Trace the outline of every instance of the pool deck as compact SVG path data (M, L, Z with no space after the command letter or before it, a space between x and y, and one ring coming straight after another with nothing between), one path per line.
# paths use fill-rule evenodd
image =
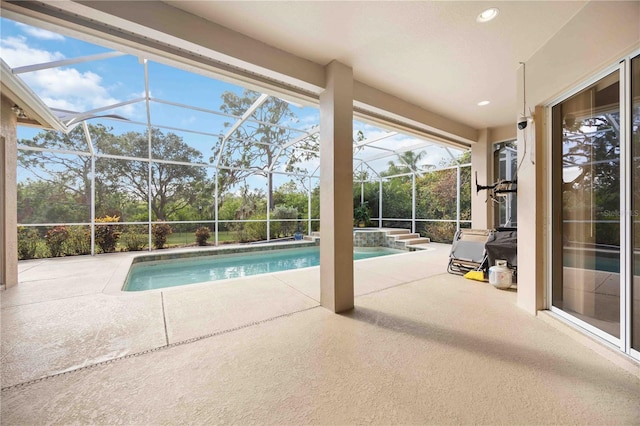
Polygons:
M498 291L488 284L471 281L445 273L450 246L432 243L427 250L356 261L354 270L356 307L352 312L338 316L320 307L319 267L143 292L119 292L133 258L141 253L128 253L23 261L19 263L20 285L1 292L2 424L115 424L234 423L238 424L451 423L635 423L640 418L638 365L612 354L553 320L532 316L515 307L516 291Z

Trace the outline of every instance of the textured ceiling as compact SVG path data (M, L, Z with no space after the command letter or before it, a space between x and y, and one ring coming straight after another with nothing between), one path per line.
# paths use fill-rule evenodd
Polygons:
M173 6L322 65L336 59L353 67L355 79L441 115L477 128L493 127L514 123L518 108L516 104L516 71L521 61L525 62L584 6L585 2L572 1L456 2L237 2L167 1ZM500 15L490 23L478 24L475 19L480 12L491 6L499 7ZM490 104L483 107L476 106L481 100L490 100Z

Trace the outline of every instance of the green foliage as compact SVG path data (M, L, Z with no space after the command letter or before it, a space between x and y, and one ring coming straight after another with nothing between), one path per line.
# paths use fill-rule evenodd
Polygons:
M38 247L39 237L38 233L35 229L26 227L18 227L17 235L18 237L18 256L19 260L32 259L36 257L36 251Z
M240 210L243 203L242 197L234 196L230 194L227 194L222 202L222 205L220 206L218 214L219 220L234 220L236 216L236 212Z
M165 245L167 240L167 236L172 233L172 229L170 225L166 223L157 223L152 225L152 243L155 249L162 249Z
M295 207L277 206L271 213L270 217L273 222L270 223L270 228L271 236L275 238L285 237L293 235L296 230L298 224L297 222L283 221L278 221L284 219L298 219L298 212Z
M442 219L455 220L457 205L457 173L456 169L435 171L428 171L416 174L416 215L418 219ZM412 214L412 181L411 176L399 176L382 181L383 217L402 219L410 218ZM361 185L357 179L366 179L366 172L358 172L354 186L354 206L359 206L361 198L361 191L365 192L363 198L368 204L370 212L379 212L379 182L365 182ZM451 222L434 223L426 222L418 222L417 230L423 236L429 237L434 242L451 242L457 225ZM460 167L460 190L461 220L469 220L471 215L471 172L470 167ZM409 151L399 157L400 165L390 162L387 170L380 175L389 176L404 173L410 173L411 169L421 169L416 165L423 156ZM469 163L470 159L470 153L466 152L457 159L441 164L443 167ZM407 222L398 222L386 221L384 226L405 226ZM433 168L429 165L420 167L423 170ZM357 225L355 214L354 208L354 221Z
M397 164L393 161L389 161L387 171L381 173L382 176L392 176L394 175L421 171L430 169L434 167L433 165L427 165L419 166L418 164L426 154L426 151L422 151L418 153L411 151L407 151L398 155L397 159L399 164Z
M276 97L270 96L253 112L254 122L246 122L234 131L231 138L226 139L226 143L217 143L209 160L213 162L220 158L220 165L230 167L219 170L218 181L220 192L225 192L238 183L244 181L250 176L256 174L256 164L259 164L260 171L273 170L284 166L285 171L303 174L307 171L298 167L298 163L318 157L318 134L314 133L296 143L296 147L304 150L288 148L282 154L279 147L295 138L298 134L286 127L290 122L298 120L288 103ZM260 93L246 89L241 95L233 92L222 93L222 103L220 110L225 113L241 116L258 100ZM268 190L273 192L272 175L264 173L269 181ZM236 121L224 123L225 127L231 127ZM275 203L272 195L270 208L274 209Z
M202 246L206 246L208 240L211 236L210 229L207 227L199 227L195 232L196 241L197 245Z
M90 229L87 227L76 226L68 228L68 237L65 243L64 252L68 255L83 255L91 253L91 240Z
M201 167L186 166L174 164L153 162L151 177L151 208L153 216L159 220L167 220L169 216L193 204L200 183L206 181L206 171ZM109 168L105 170L105 177L111 182L118 183L121 187L125 187L140 200L147 200L149 188L147 183L148 165L145 161L108 161ZM170 132L165 134L158 129L153 128L150 133L153 158L188 163L203 163L202 153L186 144L180 136ZM107 153L115 155L127 155L135 157L146 158L149 133L127 132L113 140L111 145L104 148Z
M308 198L307 189L298 185L293 180L282 185L273 192L273 201L275 206L284 206L297 209L298 214L302 217L306 217L308 212Z
M383 210L383 217L388 218L411 218L411 214L412 204L411 200L412 194L412 182L411 177L406 176L391 178L383 182L383 202L382 206Z
M359 226L361 224L365 226L367 225L370 219L368 204L366 201L362 204L358 205L354 207L353 218L354 216L354 224Z
M63 247L65 242L69 236L69 233L65 226L57 226L53 228L48 230L45 236L45 240L50 252L52 257L58 257L64 255L64 251Z
M146 227L138 225L131 225L133 226L128 226L124 232L122 232L120 239L120 244L128 251L138 251L142 250L147 246L148 242L148 235L146 229Z
M118 225L103 225L99 226L95 226L95 242L104 253L110 253L115 252L118 241L121 235L120 228ZM120 218L117 216L107 216L95 219L96 224L102 223L107 224L119 222Z
M262 241L267 239L267 234L266 213L257 213L251 216L250 220L259 220L259 222L247 222L239 225L244 225L242 231L238 233L239 240L242 242L255 241Z

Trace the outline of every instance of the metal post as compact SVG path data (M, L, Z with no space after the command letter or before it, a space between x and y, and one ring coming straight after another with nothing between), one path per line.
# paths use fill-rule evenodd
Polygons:
M460 166L458 165L456 166L457 178L457 198L456 221L456 228L458 232L460 230L461 206L461 173Z
M362 206L364 203L364 182L365 181L361 180L361 193L360 202Z
M219 213L218 209L219 201L219 169L216 169L214 177L215 179L215 191L214 196L215 200L214 213L214 220L215 218L214 226L215 246L218 246L219 242Z
M312 193L312 182L311 177L308 177L308 183L309 181L308 188L308 230L307 235L311 235L312 231L312 213L311 215L312 203L311 199Z
M91 223L90 228L91 226L91 256L95 255L95 157L92 153L91 160L91 201L90 212L91 218L90 216Z
M383 216L382 209L382 202L383 192L382 177L379 181L379 228L382 228L382 214Z
M504 224L500 223L500 225L511 226L512 221L511 218L511 206L512 198L513 194L507 193L505 199L505 219ZM513 156L511 149L506 149L505 170L505 179L510 181L512 178L512 168L511 170L512 154ZM500 222L500 217L497 221ZM498 210L498 217L499 215L499 208Z
M152 174L151 151L151 134L149 130L149 140L148 144L149 148L148 176L148 201L147 199L148 205L148 251L152 251L152 211L151 207L152 201L152 193L151 195L152 187Z
M416 183L415 172L413 172L412 177L412 233L416 233Z
M152 251L152 210L151 208L152 200L152 128L150 109L150 96L148 72L148 62L145 58L143 61L144 67L145 91L145 100L147 121L148 141L148 182L148 200L147 198L148 206L148 251Z
M267 236L267 241L270 241L270 216L271 194L271 180L268 176L272 173L268 173L267 178L267 217L266 221L267 229L266 228Z

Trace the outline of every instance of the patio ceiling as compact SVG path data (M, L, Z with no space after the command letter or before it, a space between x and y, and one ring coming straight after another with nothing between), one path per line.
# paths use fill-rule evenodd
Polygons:
M334 58L354 68L354 79L440 115L479 129L512 124L516 117L516 70L521 62L525 62L554 34L560 30L587 2L581 1L545 1L477 2L473 1L369 2L320 2L316 1L236 2L184 1L164 1L172 6L323 66ZM490 7L499 7L500 13L496 19L484 24L476 23L477 14ZM480 107L476 104L484 100L491 101L489 105Z

